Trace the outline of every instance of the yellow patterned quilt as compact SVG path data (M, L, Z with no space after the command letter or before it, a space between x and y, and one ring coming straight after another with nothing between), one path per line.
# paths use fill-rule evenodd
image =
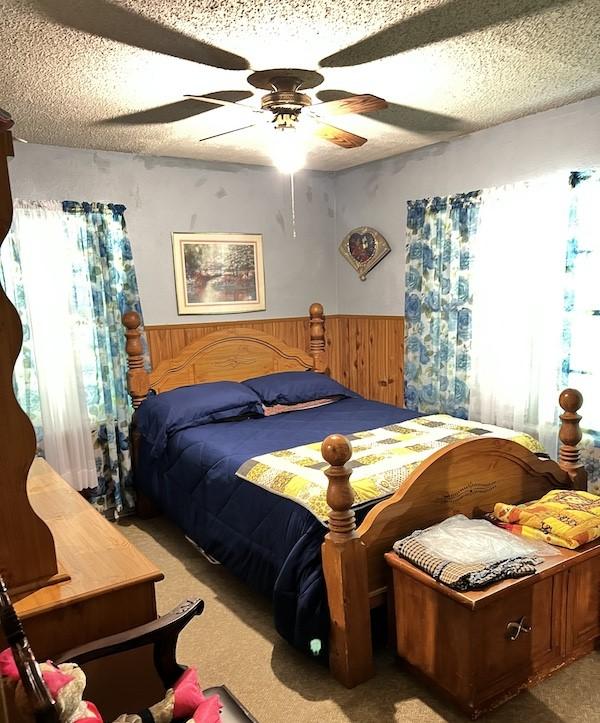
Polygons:
M346 435L352 444L353 454L349 464L353 471L350 481L355 494L355 505L385 497L395 492L419 464L435 451L458 441L487 435L514 440L534 452L544 452L539 442L528 435L492 425L468 421L441 414L421 417L375 429ZM327 479L324 473L327 463L321 458L321 441L267 454L246 460L237 471L237 475L274 493L289 497L304 506L322 521L327 519L329 509L326 501Z
M600 497L587 492L568 490L553 490L537 500L519 505L495 504L494 515L506 529L523 536L542 540L551 544L571 549L575 549L581 545L600 537Z

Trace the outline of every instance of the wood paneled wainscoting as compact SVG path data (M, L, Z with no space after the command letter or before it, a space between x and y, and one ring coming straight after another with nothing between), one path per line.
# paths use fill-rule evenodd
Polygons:
M404 318L400 316L371 316L337 315L326 318L326 339L329 352L329 362L332 376L341 383L366 397L403 407Z
M403 405L404 318L400 316L332 315L326 317L326 341L332 378L366 397L396 405ZM282 339L292 346L308 349L309 339L309 328L306 316L277 319L146 326L145 330L153 368L164 359L173 357L185 346L207 334L233 326L254 328Z

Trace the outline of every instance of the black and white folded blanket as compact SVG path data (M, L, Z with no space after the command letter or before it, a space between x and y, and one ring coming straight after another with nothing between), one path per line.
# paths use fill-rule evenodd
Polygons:
M455 562L433 554L419 539L424 530L417 530L407 537L395 542L393 548L396 553L427 573L437 581L459 591L477 590L505 579L523 577L536 572L536 565L540 562L539 558L532 556L518 556L490 563L479 563L467 564Z

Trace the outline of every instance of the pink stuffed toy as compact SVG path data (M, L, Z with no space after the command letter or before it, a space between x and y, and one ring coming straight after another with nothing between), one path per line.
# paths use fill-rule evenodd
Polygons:
M221 718L220 714L221 706L219 696L215 695L207 698L200 704L194 713L191 720L188 723L210 723L221 723Z
M218 696L205 697L200 687L195 668L188 668L160 702L148 709L154 723L170 723L174 719L181 719L191 723L221 723L220 711L222 707ZM94 704L81 700L86 682L85 674L78 665L66 663L56 667L49 661L40 665L40 670L45 683L56 704L61 723L103 723L101 716ZM26 714L32 715L28 700L20 680L18 670L11 649L0 652L0 679L8 681L15 689L14 697L18 708ZM139 714L121 715L114 723L141 723L142 719Z
M96 707L91 703L82 700L82 696L86 682L85 675L78 665L66 663L56 667L49 661L39 666L44 682L55 702L62 723L102 723L102 719ZM7 649L0 653L0 677L14 687L14 698L17 708L26 715L32 714L27 696L20 680L18 669L11 650Z
M185 671L172 688L168 690L164 699L147 710L155 723L169 723L174 719L181 719L191 723L221 723L220 711L222 707L218 696L205 697L200 687L197 677L197 673L194 668L190 668ZM113 723L141 723L142 719L139 714L121 716Z
M15 660L11 649L8 648L0 652L0 677L16 684L19 679L19 674Z

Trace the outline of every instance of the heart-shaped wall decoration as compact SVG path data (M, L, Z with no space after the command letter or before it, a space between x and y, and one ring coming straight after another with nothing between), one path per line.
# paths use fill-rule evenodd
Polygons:
M376 243L373 234L369 232L361 233L356 232L351 234L348 244L348 250L353 259L354 258L356 262L363 264L370 260L376 254Z
M348 233L341 243L339 248L340 252L356 270L359 275L360 279L364 281L368 272L390 251L390 246L381 234L371 227L364 226L353 230Z

